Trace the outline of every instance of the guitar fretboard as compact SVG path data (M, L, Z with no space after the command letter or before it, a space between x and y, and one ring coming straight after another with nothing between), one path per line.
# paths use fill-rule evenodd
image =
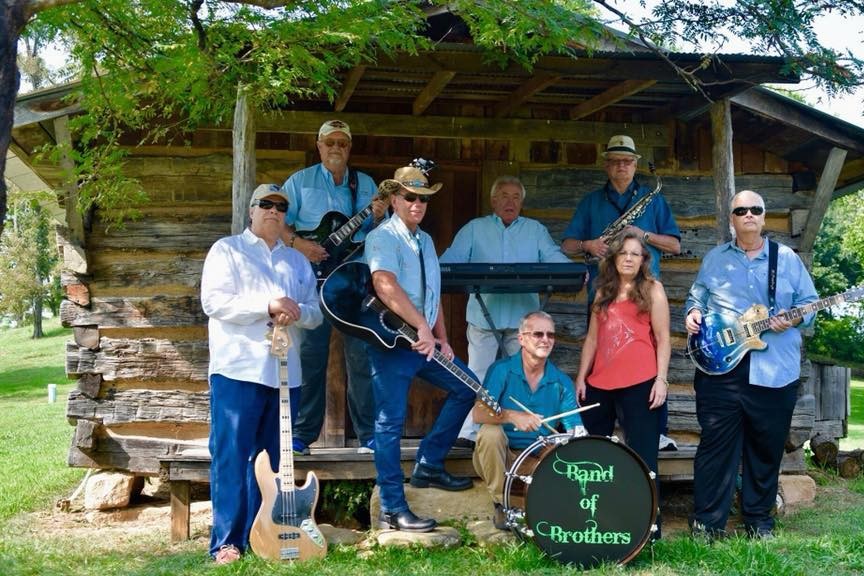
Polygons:
M847 295L844 293L835 295L791 309L775 316L790 321L803 318L805 315L816 312L847 302ZM759 334L770 329L770 318L766 318L748 323L745 329L752 335Z
M288 381L288 375L287 358L279 357L280 399L279 403L280 419L280 463L279 468L280 486L281 492L292 492L295 488L293 453L293 445L291 411L290 392Z
M351 218L342 226L328 236L328 240L336 246L340 245L360 228L367 217L373 212L371 204Z

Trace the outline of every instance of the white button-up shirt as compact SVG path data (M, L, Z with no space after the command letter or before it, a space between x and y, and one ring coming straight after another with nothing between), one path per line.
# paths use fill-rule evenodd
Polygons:
M299 252L286 246L279 240L271 251L266 242L247 229L241 234L222 238L212 246L205 260L201 283L201 304L208 318L210 361L208 375L219 374L232 379L256 383L275 388L279 386L278 359L271 354L267 335L270 319L268 308L271 299L285 296L295 301L300 306L301 316L288 330L294 345L288 350L287 362L289 387L299 386L301 381L301 368L299 354L299 328L311 329L323 322L317 296L316 281L308 260Z

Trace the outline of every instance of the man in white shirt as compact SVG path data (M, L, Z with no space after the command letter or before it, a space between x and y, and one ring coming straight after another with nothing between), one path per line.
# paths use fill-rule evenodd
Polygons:
M288 196L276 185L264 184L255 189L250 204L250 225L240 234L219 239L211 248L204 263L201 285L201 306L209 318L209 349L210 413L211 492L213 511L210 553L217 563L228 563L238 559L248 545L250 530L261 501L253 470L254 457L264 448L269 453L272 469L278 469L279 439L279 370L277 357L270 354L267 332L269 323L286 326L293 342L297 342L300 329L311 329L320 324L322 317L317 298L316 281L308 260L299 252L286 246L281 239L288 202ZM292 419L299 405L300 361L297 346L290 346L287 357Z

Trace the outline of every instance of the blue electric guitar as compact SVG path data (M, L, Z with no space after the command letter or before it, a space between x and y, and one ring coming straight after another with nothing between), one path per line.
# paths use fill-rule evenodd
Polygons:
M364 262L350 261L339 266L327 277L320 289L321 310L337 329L344 333L360 338L375 345L392 349L396 346L408 347L418 339L416 329L408 324L388 308L376 295L372 285L370 269ZM436 349L433 356L434 360L476 393L478 398L495 415L500 414L501 408L499 404L477 380Z
M764 350L768 345L758 336L770 328L768 308L763 305L755 304L739 316L729 313L712 312L703 316L700 333L688 335L687 354L699 370L711 375L725 374L734 369L750 350ZM801 318L805 315L847 302L854 302L864 297L864 286L852 288L841 294L836 295L794 308L777 315L789 321Z

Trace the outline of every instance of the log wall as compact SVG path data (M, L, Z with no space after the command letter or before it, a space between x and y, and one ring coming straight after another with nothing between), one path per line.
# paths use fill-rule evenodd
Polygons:
M67 373L80 377L78 389L70 395L67 416L77 429L69 453L70 465L125 469L140 474L158 474L160 460L191 446L207 445L208 415L206 318L199 305L200 272L206 252L215 240L231 232L231 158L223 133L201 131L192 148L159 147L135 148L127 166L127 175L139 178L151 199L139 219L119 228L107 228L97 216L86 234L84 251L69 249L64 283L68 296L61 313L64 324L75 328L75 340L67 345ZM528 191L523 213L543 221L558 240L580 198L606 181L599 154L604 142L555 144L552 136L544 141L431 138L380 138L356 135L351 163L381 180L413 156L433 157L441 167L432 179L446 183L431 205L425 228L433 234L440 254L464 221L488 211L488 189L498 174L520 175ZM663 278L671 304L674 352L669 377L671 385L669 398L671 435L683 443L696 443L699 432L692 389L693 368L684 356L683 302L702 257L715 243L713 183L710 174L710 142L703 129L679 129L681 139L669 134L668 143L636 141L646 159L656 159L664 184L663 191L682 229L682 254L662 260ZM796 248L812 199L812 191L794 190L790 166L758 150L736 146L736 165L749 167L751 172L736 174L738 189L751 188L766 196L769 231L779 241ZM291 172L313 162L314 135L258 134L257 182L283 182ZM819 410L827 399L815 395L815 382L827 376L806 364L804 387L796 414L786 470L803 468L801 445L816 423L821 430L836 431L843 421L836 410ZM575 376L586 323L585 294L553 296L547 308L555 317L562 335L552 358L560 367ZM419 386L412 393L408 435L421 436L435 418L440 397L431 388ZM466 359L464 332L464 296L446 296L444 310L457 352ZM336 414L322 441L344 442L344 414ZM332 359L340 344L334 340L330 377L344 387L344 374ZM61 231L61 245L75 246Z

